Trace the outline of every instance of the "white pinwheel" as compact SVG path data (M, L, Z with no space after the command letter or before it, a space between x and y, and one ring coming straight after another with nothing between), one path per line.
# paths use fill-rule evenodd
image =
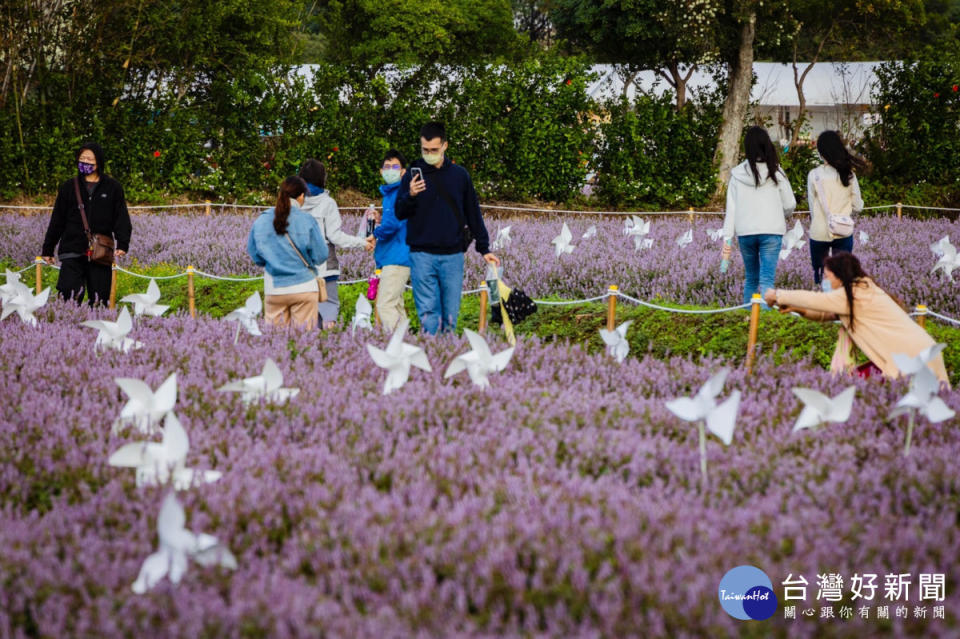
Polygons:
M456 357L447 368L444 377L449 378L466 370L472 382L483 389L491 387L487 375L505 370L514 352L515 347L510 347L498 353L493 355L487 343L481 335L469 329L463 329L472 350Z
M931 274L939 270L943 272L946 277L953 282L953 270L960 268L960 255L958 255L957 249L948 239L941 247L942 253L936 265L931 270Z
M915 370L912 375L908 393L899 400L889 417L893 419L904 414L908 414L908 425L903 455L909 455L916 415L919 411L931 423L938 423L954 417L955 413L938 395L942 384L931 368L925 362ZM941 351L944 345L938 344L928 349L915 359L899 354L893 356L902 373L930 350L936 348L931 358Z
M870 237L868 233L864 231L860 231L859 234L859 240L860 244L865 245L869 244Z
M723 237L723 231L722 227L717 229L708 229L706 232L711 241L720 241Z
M610 330L603 328L599 331L601 338L607 347L607 352L620 363L624 361L629 352L629 343L626 337L626 333L633 320L628 320L619 325L614 330Z
M938 257L944 255L946 246L951 245L951 241L949 235L946 235L941 238L929 246L934 255Z
M804 244L804 229L798 219L791 230L786 233L783 237L779 258L782 261L786 259L794 249L801 248Z
M168 412L164 420L162 442L143 441L128 443L119 448L109 458L107 463L111 466L135 469L136 486L165 484L171 480L175 490L187 490L195 480L204 483L214 482L221 478L222 473L210 470L199 472L186 467L185 463L189 448L189 439L185 430L179 420L173 412Z
M893 353L892 358L901 374L909 376L914 375L923 369L928 367L930 362L938 356L946 347L946 343L936 343L921 351L918 355L911 357L901 353Z
M283 387L283 377L278 365L269 357L265 362L260 375L228 383L219 388L219 392L242 392L241 399L246 405L263 399L272 403L283 403L294 397L299 393L299 389Z
M726 446L731 443L741 396L739 390L735 390L722 404L717 404L716 398L721 392L729 370L723 369L709 378L702 386L694 397L682 397L666 402L666 407L678 417L686 421L698 423L702 479L707 483L706 430L717 436Z
M195 533L185 529L186 518L184 510L176 499L175 494L171 492L165 497L157 519L157 529L159 540L159 549L144 560L136 580L132 585L133 593L143 594L155 586L163 577L168 577L171 583L175 584L179 583L186 571L189 557L202 566L218 565L231 570L237 569L237 561L227 547L219 542L216 537L202 533Z
M498 230L496 237L491 246L491 250L497 250L509 246L512 240L510 233L512 227L510 225Z
M683 248L692 243L693 239L693 231L694 230L690 229L676 239L676 243L678 247Z
M804 406L793 428L793 432L803 429L815 427L825 422L842 423L847 421L851 414L856 391L856 386L849 386L832 399L823 393L811 389L798 387L792 389L793 394L802 402Z
M583 240L589 239L596 236L598 231L596 225L591 225L587 230L582 236Z
M0 320L4 319L15 312L23 323L37 327L38 323L34 313L45 305L48 300L50 292L49 288L44 289L41 293L34 295L26 285L18 281L9 281L6 287L5 297L0 315Z
M366 345L367 350L376 365L388 371L383 390L384 395L402 387L408 381L411 365L428 372L432 371L431 366L423 349L403 342L404 337L410 321L404 316L397 325L385 349L380 349L370 344Z
M155 280L151 278L146 293L128 295L119 300L123 303L132 303L134 306L134 316L144 315L157 317L160 316L170 308L169 305L161 305L157 304L161 295L159 288Z
M636 215L632 215L624 221L624 235L638 235L642 236L648 234L650 230L650 222Z
M245 328L250 335L258 336L262 335L257 322L257 318L263 309L262 301L258 292L254 292L245 301L244 306L238 308L226 315L224 319L228 321L236 321L238 324L234 342L236 344L238 340L241 327Z
M0 286L0 304L5 304L15 296L19 291L17 285L22 285L20 281L21 277L20 273L14 272L7 269L5 273L6 279L6 283Z
M567 224L564 221L560 234L553 239L551 243L555 245L556 256L559 257L566 252L568 254L573 252L575 246L571 244L572 238L572 234Z
M625 221L624 234L633 237L636 251L652 246L652 238L644 237L650 232L650 222L644 220L638 216L633 215Z
M355 332L358 328L372 330L373 326L371 320L373 309L371 304L364 294L360 294L357 298L355 305L355 313L351 323L351 334L355 334Z
M82 326L94 328L99 331L94 345L95 349L102 347L106 349L113 349L125 353L133 349L138 349L142 347L142 343L126 336L133 328L132 320L127 307L123 307L119 313L116 321L100 320L90 320L82 322Z
M165 415L173 410L177 399L177 380L176 373L172 373L154 392L146 383L141 380L133 378L114 378L115 383L122 389L129 399L122 409L120 415L115 421L113 427L114 434L118 433L127 424L131 424L142 433L149 434L158 429L158 425Z

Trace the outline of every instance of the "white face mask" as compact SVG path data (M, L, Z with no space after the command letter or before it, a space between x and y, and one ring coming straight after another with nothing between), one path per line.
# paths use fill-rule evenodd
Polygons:
M832 286L830 280L824 277L822 280L821 285L823 292L829 292L832 290Z
M386 184L394 184L400 181L402 172L402 169L382 169L381 174L383 179Z

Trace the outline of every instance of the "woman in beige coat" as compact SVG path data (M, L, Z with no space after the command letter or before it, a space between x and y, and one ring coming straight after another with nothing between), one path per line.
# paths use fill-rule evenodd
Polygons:
M900 372L893 360L893 354L900 353L913 357L936 343L925 330L912 320L899 304L869 278L862 268L858 259L850 253L840 252L827 259L824 264L824 277L830 281L832 291L824 293L799 290L767 289L765 299L769 305L778 304L782 312L796 312L809 319L817 321L831 321L839 319L852 340L870 360L887 378L897 378ZM941 353L928 363L938 378L949 387L948 376Z

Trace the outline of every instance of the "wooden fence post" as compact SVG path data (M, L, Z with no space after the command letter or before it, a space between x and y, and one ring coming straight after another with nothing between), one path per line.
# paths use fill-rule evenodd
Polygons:
M116 309L117 280L118 272L117 270L118 266L115 260L111 267L111 282L108 309Z
M925 329L926 327L926 323L927 307L922 304L917 305L915 310L917 315L916 320L921 327Z
M752 375L752 370L755 357L755 349L757 341L760 312L761 304L763 300L762 296L757 293L753 293L751 301L751 310L747 351L747 373Z
M896 209L897 217L899 220L902 216L902 204L903 203L899 202L896 205Z
M211 201L209 200L205 200L205 215L210 217L211 213Z
M190 317L196 319L195 297L194 276L194 267L190 264L187 268L188 288L188 302Z
M688 215L690 223L693 224L694 220L694 208L690 206L689 210L689 214Z
M35 293L38 294L41 292L42 282L42 266L44 263L43 259L39 255L35 259Z
M607 321L606 328L610 331L615 330L616 310L618 287L617 285L610 285L608 289L608 298Z
M482 281L479 286L480 290L480 310L478 326L478 331L480 334L484 334L487 326L487 315L489 300L489 291L486 281Z

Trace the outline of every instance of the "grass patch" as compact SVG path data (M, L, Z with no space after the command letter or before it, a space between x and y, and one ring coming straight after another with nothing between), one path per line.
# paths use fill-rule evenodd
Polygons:
M649 353L661 359L675 355L699 357L708 356L739 360L745 357L748 334L748 310L704 315L678 314L620 303L617 312L617 323L633 319L629 337L632 355ZM810 357L820 366L828 367L836 340L837 325L817 323L769 311L762 313L758 338L758 352L772 355L777 363ZM547 341L567 341L584 345L589 351L598 352L604 349L598 330L605 326L606 303L591 303L574 306L541 306L536 313L515 327L517 335L534 335ZM262 281L234 282L195 276L195 299L197 312L220 318L241 305L254 290L262 293ZM927 329L935 340L949 344L943 355L954 387L960 383L960 329L931 320L927 321ZM187 277L169 280L157 280L162 295L161 302L170 305L172 313L188 309ZM347 326L352 318L357 297L366 292L367 284L340 285L341 322ZM479 321L479 295L464 296L459 317L458 332L464 327L477 328ZM123 273L118 273L117 300L128 294L145 292L148 280ZM161 277L181 273L180 267L168 264L141 265L135 262L126 269L146 276ZM413 333L420 330L411 291L405 293L405 305ZM42 287L55 287L58 272L45 267L42 272ZM22 274L22 280L32 287L35 272L31 269ZM0 269L14 267L8 260L0 260ZM490 332L499 332L499 327L491 326Z

